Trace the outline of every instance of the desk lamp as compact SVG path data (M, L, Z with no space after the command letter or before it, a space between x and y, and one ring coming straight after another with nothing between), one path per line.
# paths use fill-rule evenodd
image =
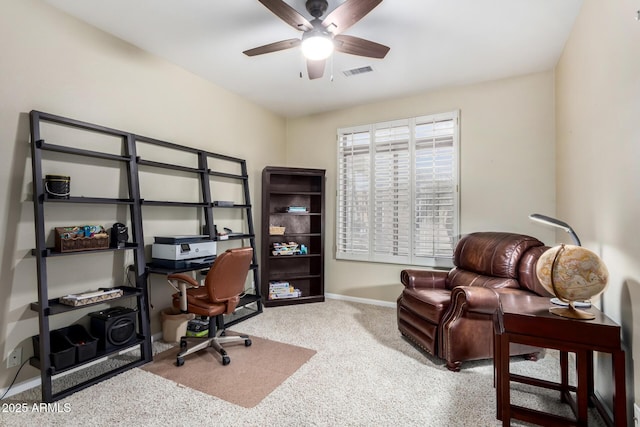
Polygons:
M566 223L560 220L543 215L534 213L529 215L530 219L541 223L563 229L565 231L570 235L573 241L576 246L581 246L581 242L573 229Z

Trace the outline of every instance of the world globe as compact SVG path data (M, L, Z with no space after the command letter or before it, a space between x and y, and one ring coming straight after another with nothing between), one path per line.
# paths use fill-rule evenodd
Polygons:
M581 319L592 319L596 317L592 314L575 308L575 302L588 300L602 293L607 287L609 274L606 266L599 256L593 252L580 246L568 245L563 244L552 248L544 252L537 261L536 272L538 278L543 287L562 301L569 304L568 307L556 307L549 309L552 313L560 316Z

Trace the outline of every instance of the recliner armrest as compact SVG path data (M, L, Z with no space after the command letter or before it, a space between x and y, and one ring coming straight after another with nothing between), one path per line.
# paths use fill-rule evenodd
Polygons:
M462 311L472 312L491 315L496 312L500 304L500 300L498 294L494 289L474 286L458 286L452 290L452 306L456 306L460 309L464 308Z
M523 288L517 289L508 289L496 289L494 290L498 296L500 303L504 309L511 311L518 311L520 307L528 307L535 303L544 302L550 302L550 296L541 296L533 292Z
M418 270L410 269L401 270L401 283L408 288L427 288L446 289L446 279L449 272L441 271Z

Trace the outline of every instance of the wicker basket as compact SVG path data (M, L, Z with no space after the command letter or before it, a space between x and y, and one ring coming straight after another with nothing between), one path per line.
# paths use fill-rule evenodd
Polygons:
M269 229L269 234L272 235L284 235L285 233L285 227L275 226L270 226Z
M90 250L107 249L109 246L109 235L105 232L103 227L99 226L92 226L94 227L98 227L98 232L89 237L84 237L84 234L80 234L80 230L82 230L86 227L80 226L72 226L68 227L55 227L55 251L60 252L88 251Z

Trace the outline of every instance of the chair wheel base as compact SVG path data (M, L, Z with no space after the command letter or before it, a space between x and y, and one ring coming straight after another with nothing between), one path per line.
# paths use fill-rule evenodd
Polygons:
M246 347L248 347L252 345L252 341L249 339L245 339L245 343L244 341Z
M183 357L178 357L176 360L176 366L178 366L179 367L184 365L185 361Z
M229 356L223 356L222 359L222 365L227 366L225 365L229 365L231 361L230 360Z

